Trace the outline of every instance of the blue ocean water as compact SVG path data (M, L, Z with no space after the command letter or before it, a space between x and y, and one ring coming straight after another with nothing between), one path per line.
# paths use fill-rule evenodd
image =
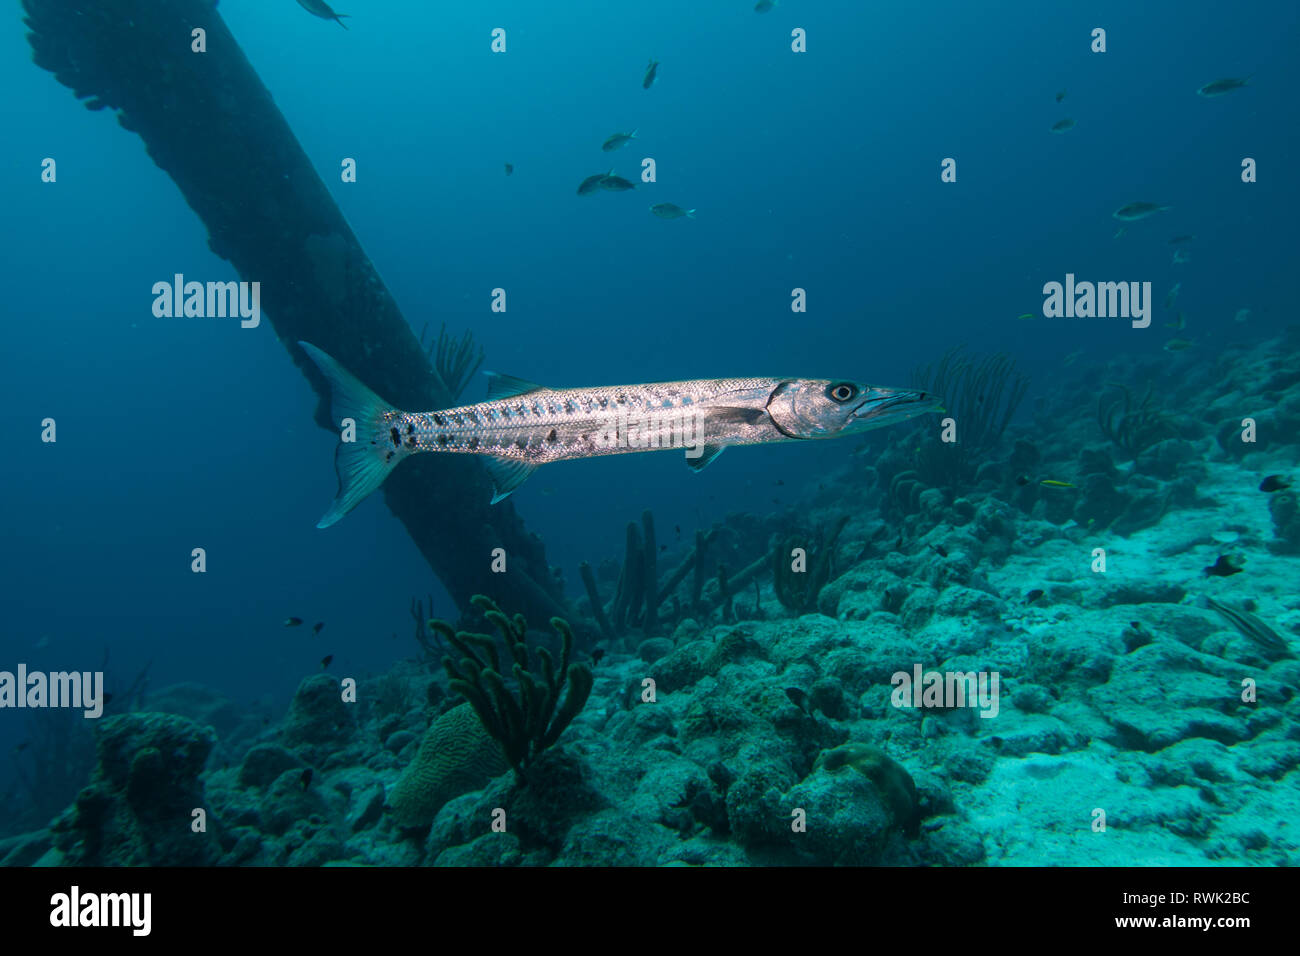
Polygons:
M409 0L344 5L349 29L310 16L297 3L223 0L218 8L412 326L472 331L490 369L557 386L763 374L842 378L899 386L953 345L1010 354L1032 381L1019 420L1071 362L1076 371L1124 355L1164 358L1168 333L1110 319L1044 319L1043 283L1079 279L1151 282L1157 299L1179 281L1200 356L1268 339L1294 320L1298 60L1300 11L1291 3L783 3L763 16L741 2L431 4ZM411 652L410 596L434 593L434 614L452 619L456 610L378 495L333 529L314 529L334 492L333 437L312 423L317 400L271 329L218 319L154 318L152 284L178 273L202 281L238 278L207 246L206 228L111 111L90 112L32 60L15 4L0 35L6 332L0 354L0 425L4 438L0 661L48 670L108 668L124 682L147 664L153 686L196 680L277 713L326 653L347 672L379 671ZM672 455L626 456L545 467L511 499L579 598L578 562L621 556L625 523L652 509L663 541L741 512L770 512L796 500L845 463L854 446L828 442L733 450L697 476ZM578 181L609 168L636 179L643 156L654 157L658 179L631 192L575 196ZM1111 212L1137 199L1170 205L1168 212L1121 228ZM1220 76L1252 77L1244 90L1208 100L1195 91ZM662 221L647 211L657 201L697 209L694 220ZM7 755L26 733L12 712L0 721L0 746ZM612 156L599 150L607 135L637 128L637 140ZM1172 263L1169 238L1194 233L1190 263ZM319 637L281 626L289 615L326 623ZM357 159L357 182L339 181L341 158ZM192 548L207 549L207 573L191 574ZM1257 158L1259 182L1242 183L1239 164ZM653 88L639 82L648 59L662 62ZM58 183L41 182L43 158L58 160ZM507 29L507 52L492 53L490 30ZM790 311L793 288L807 290L807 312ZM40 441L45 418L57 421L58 443ZM1090 51L1093 28L1106 29L1107 51ZM806 30L807 52L791 52L792 29ZM496 287L507 289L508 311L490 310ZM944 158L956 159L957 182L940 180ZM1048 131L1063 116L1078 124L1062 136Z

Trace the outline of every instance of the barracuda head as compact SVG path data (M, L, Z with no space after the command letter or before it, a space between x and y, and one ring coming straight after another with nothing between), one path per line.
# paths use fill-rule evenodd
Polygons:
M780 432L795 438L825 438L836 437L902 421L940 408L940 400L935 396L916 390L879 387L855 382L828 380L793 380L782 382L772 393L766 409Z

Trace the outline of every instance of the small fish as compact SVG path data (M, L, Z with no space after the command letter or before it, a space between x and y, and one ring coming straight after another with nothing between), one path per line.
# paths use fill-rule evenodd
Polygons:
M1174 237L1167 241L1170 245L1179 244L1192 241L1196 237L1192 234L1182 234Z
M1185 312L1180 310L1175 321L1167 323L1165 323L1165 327L1180 331L1185 330L1186 326Z
M779 486L784 486L785 483L783 479L777 479L774 483L774 485Z
M599 184L602 189L613 191L628 191L636 188L636 184L622 177L611 174L605 176L601 179Z
M598 648L591 655L592 664L597 665L603 658L606 650Z
M650 207L650 211L657 217L664 219L694 218L695 209L686 210L672 203L658 203Z
M1190 261L1190 253L1183 249L1176 249L1173 254L1172 259L1173 264L1183 264Z
M1023 486L1028 484L1030 480L1029 476L1023 475L1017 476L1016 482L1019 486Z
M1076 123L1072 118L1064 118L1053 124L1050 128L1051 132L1059 134L1063 133L1075 127Z
M587 177L582 181L577 189L577 195L588 195L598 191L604 179L614 173L612 169L605 173L592 175Z
M663 552L667 550L667 545L665 544L661 544L659 548L660 552Z
M1127 204L1119 208L1112 214L1115 219L1125 222L1137 221L1148 217L1158 212L1168 210L1171 206L1139 201Z
M336 450L337 496L317 527L331 527L384 482L389 473L409 456L426 452L479 455L494 485L493 503L506 498L539 467L551 462L672 448L674 441L655 441L654 445L619 440L630 410L636 410L639 435L682 434L683 409L689 409L693 439L685 460L694 472L705 468L728 446L846 436L932 412L943 403L935 396L919 390L890 388L837 379L789 378L734 378L555 389L503 375L491 375L487 400L467 406L411 413L389 405L325 353L309 343L298 342L330 383L335 419L354 418L359 434L354 442L340 443Z
M1164 307L1167 311L1172 308L1181 289L1181 282L1177 282L1171 288L1167 294L1164 301Z
M637 130L635 129L630 133L615 133L608 137L603 143L601 149L605 152L611 152L621 148L636 137Z
M754 7L754 12L761 14L769 12L777 5L777 0L757 0Z
M1122 237L1126 232L1126 226L1121 225L1113 235L1113 239L1118 239Z
M1260 492L1273 493L1291 488L1291 481L1283 475L1277 474L1266 476L1259 487Z
M512 175L514 168L513 164L509 163L504 164L505 175L508 176Z
M335 655L327 655L321 659L320 665L322 669L327 669L332 661Z
M1036 318L1034 313L1027 312L1019 314L1016 318L1021 321L1030 320Z
M809 698L806 692L799 688L795 687L788 687L784 689L787 696L793 703L806 713L810 714Z
M318 622L313 625L312 632L313 630L313 635L318 635L323 629L325 625L323 622Z
M299 5L310 13L323 19L334 20L347 30L347 26L341 20L350 15L335 13L324 0L298 0Z
M949 553L943 546L936 544L931 544L932 549L941 557L944 558L948 557Z
M306 791L309 787L313 778L313 769L309 767L304 769L300 777L300 783L302 790Z
M1234 315L1234 322L1241 324L1249 320L1253 311L1248 308L1243 308L1238 310Z
M14 747L14 752L20 753L26 749L29 745L30 741L22 741Z
M1250 77L1240 79L1234 78L1223 78L1205 85L1197 90L1198 95L1208 98L1220 96L1241 88L1248 84Z
M1175 338L1166 342L1163 347L1164 350L1170 352L1179 352L1184 351L1192 347L1193 343L1189 340L1181 338Z
M1059 488L1076 488L1077 486L1073 483L1051 479L1044 479L1039 482L1040 486Z
M1045 590L1036 588L1031 590L1026 594L1025 601L1026 604L1032 604L1044 596Z
M652 58L649 62L644 74L642 83L643 89L649 89L655 82L657 78L657 69L660 63Z
M296 617L289 617L284 622L284 627L295 627L303 625L303 619Z
M1064 89L1060 89L1055 95L1055 101L1058 103L1062 102L1066 96L1068 92Z
M1214 576L1225 577L1241 573L1244 569L1235 565L1226 555L1219 555L1214 565L1204 568L1203 573L1207 576Z

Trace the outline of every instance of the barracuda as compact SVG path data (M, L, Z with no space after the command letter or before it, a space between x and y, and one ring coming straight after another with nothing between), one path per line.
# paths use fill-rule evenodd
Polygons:
M729 446L837 437L909 419L940 408L939 399L923 392L826 379L776 378L709 379L637 385L552 389L507 376L489 374L488 398L484 402L428 412L407 412L389 405L320 349L304 341L299 344L332 385L332 417L344 430L335 458L340 490L317 528L331 527L378 487L403 459L423 451L482 455L494 487L493 504L505 498L544 463L650 450L684 449L687 465L698 472Z

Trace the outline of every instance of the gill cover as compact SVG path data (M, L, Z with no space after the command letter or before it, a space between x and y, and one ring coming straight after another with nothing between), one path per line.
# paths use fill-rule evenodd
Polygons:
M827 380L804 380L785 380L773 390L767 405L767 411L775 427L788 437L802 439L836 436L853 418L855 410L863 400L866 387L857 383Z

